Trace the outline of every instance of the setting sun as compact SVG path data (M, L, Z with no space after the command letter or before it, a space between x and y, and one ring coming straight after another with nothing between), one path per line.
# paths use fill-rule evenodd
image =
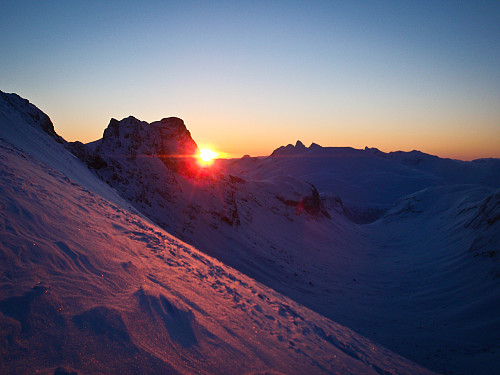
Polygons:
M200 149L199 156L200 161L204 164L207 164L213 161L213 159L217 158L219 155L219 153L207 148L202 148L204 149Z

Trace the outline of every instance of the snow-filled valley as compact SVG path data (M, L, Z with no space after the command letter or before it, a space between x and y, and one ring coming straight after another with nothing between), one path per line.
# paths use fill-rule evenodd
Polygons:
M383 153L374 149L356 150L301 145L282 147L268 157L221 161L208 168L199 166L191 156L198 150L183 122L173 117L149 124L131 117L119 121L112 119L101 140L86 145L67 142L57 136L47 116L21 98L0 92L0 316L2 373L183 373L380 373L407 374L436 372L476 374L500 372L500 253L500 161L495 159L461 162L418 153Z

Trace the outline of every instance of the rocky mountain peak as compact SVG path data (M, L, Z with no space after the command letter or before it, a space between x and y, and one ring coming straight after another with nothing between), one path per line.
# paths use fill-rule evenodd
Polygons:
M173 128L171 129L187 130L183 120L177 117L167 117L169 118L164 118L159 121L159 123L166 127Z
M313 142L309 147L309 150L320 150L324 148L322 146L318 144Z
M14 93L9 94L0 90L0 107L4 107L12 109L21 115L27 123L34 127L42 130L60 143L64 143L64 140L55 132L53 123L47 115L27 100Z
M186 127L182 119L175 117L170 117L150 123L139 120L132 115L119 121L113 118L104 132L102 139L95 152L105 159L112 157L117 158L135 159L141 156L155 156L161 159L166 166L177 172L189 169L187 164L191 165L193 161L193 156L197 154L198 148Z
M297 140L295 146L291 144L289 144L286 146L282 146L273 151L274 152L270 155L273 156L293 155L298 154L307 151L307 147L299 140Z
M305 151L306 149L305 145L299 140L298 139L295 145L295 150L298 151Z

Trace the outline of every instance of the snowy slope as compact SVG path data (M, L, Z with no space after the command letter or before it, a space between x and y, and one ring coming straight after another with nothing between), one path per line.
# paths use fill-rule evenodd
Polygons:
M390 210L384 218L368 226L372 260L356 283L364 284L376 278L382 280L357 301L370 306L375 320L380 316L379 324L391 324L391 330L379 330L377 340L382 343L391 343L391 348L414 358L424 358L427 365L442 372L485 374L498 373L500 319L500 270L498 260L498 242L500 231L500 206L498 202L498 190L479 185L454 185L426 189L403 199ZM366 334L373 326L357 330ZM352 327L361 327L353 322ZM397 349L406 346L405 350Z
M60 171L73 181L80 184L123 207L132 207L106 184L94 178L93 174L73 155L68 152L64 147L67 143L55 133L53 126L48 116L26 100L15 94L6 94L0 90L0 137L32 155L38 160Z
M333 209L329 211L332 219L296 214L295 210L285 206L277 199L262 200L264 195L255 196L253 210L238 200L238 212L248 212L240 226L220 225L215 231L203 226L203 216L199 214L190 240L200 248L321 314L348 326L397 352L440 372L487 374L498 368L500 320L498 257L498 236L500 232L498 197L494 189L476 185L457 185L427 190L405 199L396 205L380 220L370 225L355 225ZM269 180L260 185L269 192Z
M34 129L4 108L0 136L0 306L1 355L0 368L2 373L66 373L74 370L80 374L109 373L298 373L388 373L401 374L429 373L422 368L279 294L187 245L133 212L101 196L101 192L110 193L90 174L77 176L82 184L75 182L67 166L59 170L45 161L61 162L72 158L35 132L42 140L37 145L34 137L23 138ZM13 127L21 132L16 138ZM34 148L26 151L27 143ZM97 192L88 186L98 186Z

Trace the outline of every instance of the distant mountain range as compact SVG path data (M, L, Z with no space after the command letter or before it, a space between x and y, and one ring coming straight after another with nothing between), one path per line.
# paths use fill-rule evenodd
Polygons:
M354 220L362 222L373 221L379 217L398 200L409 194L430 187L472 184L478 184L496 188L500 187L500 159L480 159L469 162L441 158L418 151L404 152L400 151L385 153L375 148L355 149L348 147L322 147L314 143L307 148L298 140L295 146L291 144L278 148L268 158L244 158L240 160L227 162L230 173L240 174L253 179L265 179L279 175L291 176L311 182L320 192L340 197Z

